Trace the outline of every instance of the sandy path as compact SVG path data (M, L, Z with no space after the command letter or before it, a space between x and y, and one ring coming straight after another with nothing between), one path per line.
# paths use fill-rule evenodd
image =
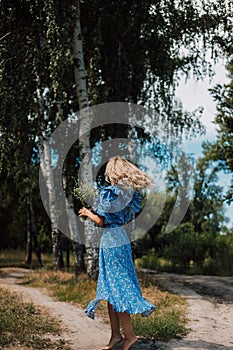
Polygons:
M183 339L178 341L170 341L167 345L166 349L183 350L198 350L202 349L211 350L233 350L233 277L190 276L171 274L154 275L156 283L168 290L176 293L185 297L189 305L188 311L189 325L192 331Z
M158 342L154 343L140 340L137 345L132 347L132 350L145 350L149 349L166 350L229 350L233 350L233 278L215 278L204 276L185 276L170 274L160 274L153 277L160 285L169 290L182 295L187 299L189 306L188 313L188 317L190 321L188 326L193 330L183 340L174 340L167 343ZM65 330L61 337L69 341L71 349L81 350L100 350L106 343L110 334L108 326L99 318L92 320L86 316L80 308L74 305L68 303L55 301L49 296L34 288L24 286L20 284L20 278L26 273L24 269L1 269L0 285L5 285L13 291L19 292L27 299L38 305L48 308L51 315L57 318ZM119 350L120 346L114 348L114 350Z

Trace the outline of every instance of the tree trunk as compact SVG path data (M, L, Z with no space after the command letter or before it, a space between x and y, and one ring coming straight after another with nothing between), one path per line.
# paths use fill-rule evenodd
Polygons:
M68 238L66 238L66 268L69 268L70 266L70 242Z
M45 176L48 192L49 208L50 212L51 226L52 244L53 248L53 265L56 270L60 270L64 268L64 264L62 252L61 241L61 234L57 227L58 227L58 220L56 212L55 200L54 185L54 180L53 171L51 165L51 149L49 143L46 138L43 132L43 158L42 162L44 162L44 178Z
M29 199L27 199L27 242L26 253L25 264L29 266L31 265L32 261L32 228L30 216L30 208Z
M93 186L92 168L91 157L86 156L91 155L90 140L90 133L85 131L90 130L91 125L90 121L90 117L88 114L88 110L84 110L88 105L88 98L86 81L83 49L80 19L80 5L78 0L77 2L77 18L74 30L73 43L73 51L74 73L76 87L76 91L79 105L79 109L82 113L80 120L80 135L79 139L80 143L80 157L82 161L82 165L80 171L80 180ZM97 274L98 256L98 250L96 245L93 246L93 237L97 237L97 229L92 222L87 219L84 226L85 228L85 239L87 259L87 273L92 278L96 278Z
M37 232L35 218L34 209L32 203L32 195L30 194L27 199L27 244L26 259L25 263L29 266L32 264L32 260L33 244L35 251L36 255L39 266L41 267L43 266L42 262L40 249L38 243L37 236Z
M75 262L75 274L77 277L80 273L84 273L86 272L86 268L84 258L84 245L81 244L77 242L73 241L72 240L72 245Z
M92 279L96 279L98 275L98 257L99 253L98 244L98 228L94 225L92 221L88 219L86 219L84 223L86 238L86 263L88 276Z
M36 226L35 215L35 214L32 201L32 195L30 198L30 212L31 226L33 239L33 243L37 259L38 263L40 267L43 267L43 265L42 261L40 248L38 242L38 238L37 240L38 234Z
M48 193L49 210L51 223L51 231L53 255L53 267L60 270L64 268L64 263L62 254L61 239L61 234L58 228L58 220L56 212L55 197L54 176L51 164L51 150L49 142L47 139L46 131L46 127L43 121L41 126L42 130L42 135L40 141L39 147L40 159L40 165L43 176L44 176ZM39 112L41 116L40 120L44 120L45 116L43 101L41 94L40 84L38 76L37 98L39 107Z
M73 251L75 262L75 272L76 276L83 272L86 272L85 264L84 259L84 246L79 243L80 242L79 235L79 231L76 219L76 217L74 205L74 198L73 198L71 189L69 185L70 183L68 179L67 178L66 171L64 171L63 181L64 189L65 193L66 191L66 205L68 217L68 222Z
M128 131L128 140L131 140L128 144L128 153L129 159L135 163L137 163L138 159L138 153L137 155L138 150L137 139L137 131L135 126L136 124L136 117L134 114L133 110L131 110L128 117L128 122L130 127ZM128 224L127 231L128 237L131 243L132 253L133 257L134 255L134 250L135 230L135 214L133 214L133 218L132 221Z

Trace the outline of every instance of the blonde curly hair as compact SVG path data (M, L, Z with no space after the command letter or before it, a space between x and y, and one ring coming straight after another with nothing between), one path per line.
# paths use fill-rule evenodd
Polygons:
M141 170L136 166L124 158L117 156L110 158L107 164L105 172L105 177L106 181L116 184L119 184L125 186L133 186L137 190L149 188L152 183L150 178L145 172Z

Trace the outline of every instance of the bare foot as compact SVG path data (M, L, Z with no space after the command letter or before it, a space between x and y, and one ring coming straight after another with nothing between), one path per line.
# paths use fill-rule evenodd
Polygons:
M124 338L124 340L123 345L121 350L126 350L130 349L130 347L138 341L138 339L135 335L134 337L128 338Z
M117 344L123 340L123 337L119 335L120 336L116 336L112 337L111 338L107 346L101 349L104 350L110 350Z

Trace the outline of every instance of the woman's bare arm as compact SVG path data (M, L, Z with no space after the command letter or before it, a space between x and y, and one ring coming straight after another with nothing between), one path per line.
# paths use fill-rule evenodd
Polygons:
M80 209L78 213L80 217L81 216L86 216L88 217L95 223L99 226L103 226L104 219L98 215L93 213L92 211L84 207Z

